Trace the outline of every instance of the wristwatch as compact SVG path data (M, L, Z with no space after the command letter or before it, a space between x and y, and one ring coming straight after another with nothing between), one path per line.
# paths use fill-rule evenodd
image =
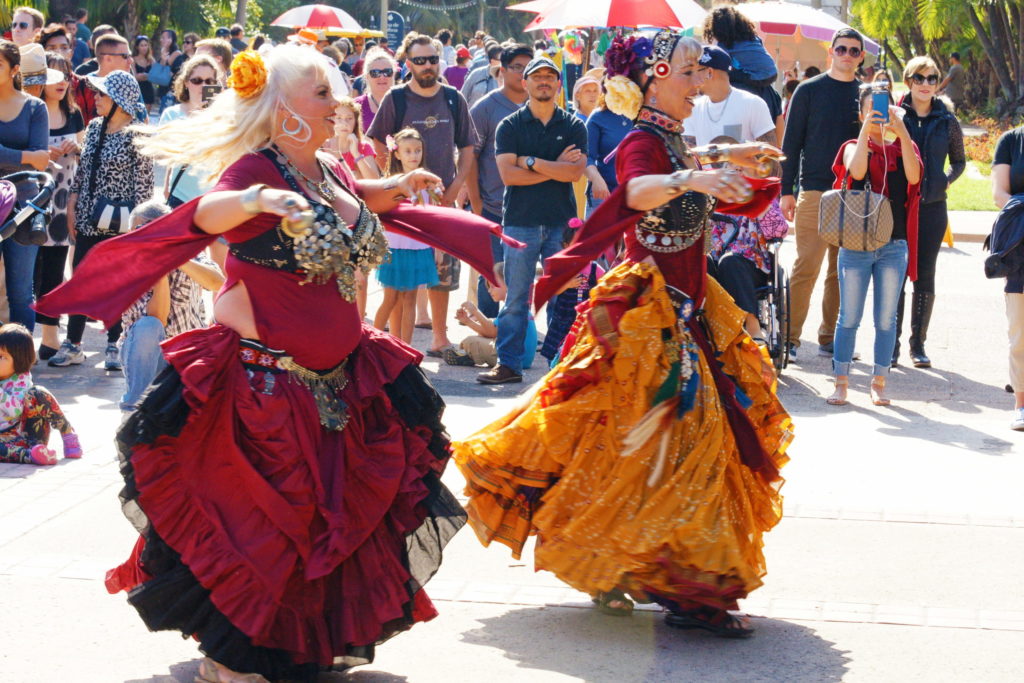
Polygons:
M525 162L527 169L534 172L534 166L537 159L533 156L527 156Z

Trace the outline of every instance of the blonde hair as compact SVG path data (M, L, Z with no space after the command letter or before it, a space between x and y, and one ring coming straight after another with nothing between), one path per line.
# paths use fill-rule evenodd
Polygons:
M384 59L388 61L393 69L397 69L397 61L392 55L382 48L375 46L366 53L363 59L363 68L364 72L368 71L370 64L380 59Z
M903 79L905 83L909 82L913 75L927 69L932 69L938 74L942 74L936 63L931 57L924 55L915 57L908 61L903 72Z
M328 63L319 52L299 45L282 45L266 53L267 83L260 93L244 99L229 88L216 97L208 107L188 117L167 123L154 130L144 126L135 128L151 134L139 139L139 149L159 163L170 166L190 165L208 172L211 179L216 179L223 171L240 158L267 146L280 125L279 105L285 104L296 84L311 75L326 78Z

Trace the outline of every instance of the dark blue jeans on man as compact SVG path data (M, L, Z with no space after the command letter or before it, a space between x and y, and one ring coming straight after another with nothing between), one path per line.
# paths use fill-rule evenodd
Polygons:
M506 300L497 317L497 337L496 346L499 364L522 374L522 359L530 307L532 303L531 291L536 278L536 265L561 250L566 225L560 224L548 226L505 226L503 232L510 237L524 243L526 247L519 249L504 245L504 271L507 288Z

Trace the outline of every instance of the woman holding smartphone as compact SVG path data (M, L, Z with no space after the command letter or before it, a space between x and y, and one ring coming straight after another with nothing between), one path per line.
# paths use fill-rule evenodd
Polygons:
M845 405L847 401L849 375L856 335L864 309L869 284L874 283L873 301L875 333L874 364L870 390L872 403L887 406L891 402L886 393L886 383L896 339L896 309L904 276L916 281L919 187L921 172L920 156L903 120L904 110L892 105L889 92L866 85L860 89L860 118L863 123L858 139L844 142L832 167L836 177L835 188L839 190L848 174L854 189L864 189L864 178L869 178L871 190L887 196L892 211L893 227L890 242L873 251L858 251L840 246L838 260L840 299L839 317L835 335L833 365L835 376L835 391L825 400L832 405ZM884 137L887 127L898 136L894 142L887 143Z

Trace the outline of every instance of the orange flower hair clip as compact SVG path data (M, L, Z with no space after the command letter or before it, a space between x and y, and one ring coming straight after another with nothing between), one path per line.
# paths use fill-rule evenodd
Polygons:
M231 75L228 80L228 85L236 92L238 96L247 99L258 95L263 89L267 82L267 70L263 59L259 53L251 50L246 50L241 52L232 60L230 68Z

